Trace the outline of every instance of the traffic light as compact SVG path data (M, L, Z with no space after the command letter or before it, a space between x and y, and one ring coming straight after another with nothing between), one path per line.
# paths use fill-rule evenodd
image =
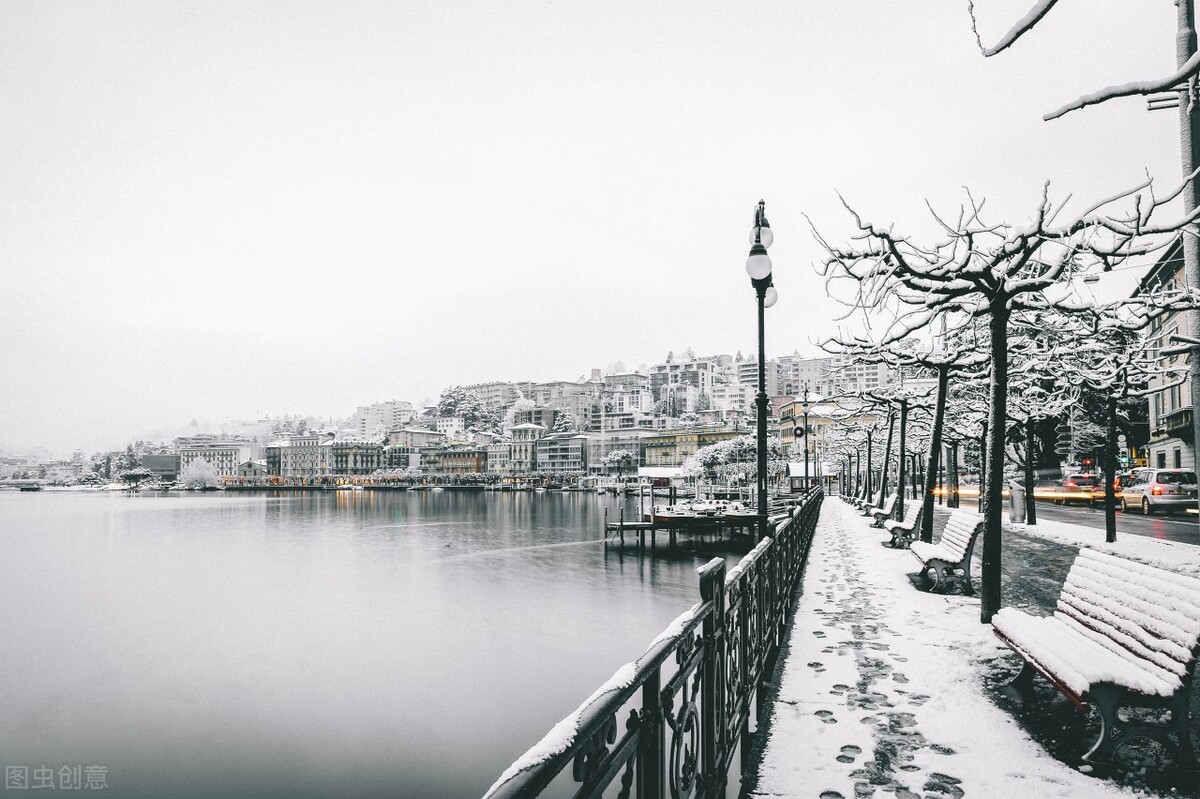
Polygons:
M1085 469L1090 469L1093 464L1093 459L1089 457L1085 457L1082 462Z
M1064 422L1059 424L1056 430L1056 438L1055 453L1059 455L1069 455L1072 448L1072 438L1070 426Z

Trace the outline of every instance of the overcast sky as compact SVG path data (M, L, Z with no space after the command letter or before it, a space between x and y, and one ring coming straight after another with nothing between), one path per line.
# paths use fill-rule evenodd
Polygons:
M755 300L743 268L754 204L763 197L776 238L772 253L780 299L767 318L767 354L812 353L838 314L813 266L821 256L804 215L836 242L851 232L838 192L873 221L929 235L927 202L953 213L969 188L987 201L995 222L1027 220L1048 178L1054 195L1090 200L1132 186L1148 172L1165 186L1179 180L1178 117L1131 98L1043 123L1043 113L1106 84L1167 75L1174 67L1174 7L1170 0L1065 2L1010 52L985 60L976 47L965 0L718 2L258 2L104 2L0 3L0 293L1 446L96 450L190 421L289 413L346 416L359 404L389 399L432 400L445 386L483 381L571 379L621 360L629 369L691 346L698 353L755 351ZM983 38L994 42L1033 0L976 0Z

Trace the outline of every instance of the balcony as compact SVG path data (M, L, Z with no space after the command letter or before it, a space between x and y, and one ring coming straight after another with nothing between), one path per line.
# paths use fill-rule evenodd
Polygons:
M1162 426L1168 436L1177 436L1190 441L1193 425L1193 408L1189 406L1171 412L1162 417Z

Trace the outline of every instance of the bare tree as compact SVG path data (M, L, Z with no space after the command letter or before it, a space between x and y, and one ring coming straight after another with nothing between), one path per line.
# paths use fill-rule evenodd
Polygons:
M850 247L835 247L816 234L828 253L822 269L828 284L848 280L855 291L850 301L866 320L884 318L885 326L875 339L884 347L914 335L941 319L986 320L990 366L989 428L984 509L986 515L981 580L981 621L988 623L1001 606L1001 511L1009 378L1009 322L1014 312L1048 310L1075 312L1087 310L1093 304L1072 291L1072 280L1086 273L1108 270L1132 256L1153 253L1170 243L1162 235L1175 232L1192 218L1161 227L1152 223L1155 212L1179 192L1158 199L1149 180L1137 188L1104 200L1062 223L1065 202L1051 203L1047 189L1032 221L1022 226L986 223L982 217L983 203L972 198L953 222L934 215L946 238L928 247L866 221L849 206L860 232Z
M1045 115L1044 119L1051 120L1073 111L1122 97L1147 96L1150 110L1178 108L1184 188L1182 192L1184 215L1191 218L1200 204L1200 184L1195 179L1200 163L1200 96L1197 79L1200 74L1200 55L1197 51L1197 37L1195 25L1194 0L1174 0L1177 16L1176 49L1176 71L1167 75L1108 86L1078 98ZM1029 11L1020 19L992 46L984 45L977 26L973 0L967 1L976 40L984 56L989 57L1005 51L1037 26L1056 4L1058 0L1037 0ZM1183 253L1186 281L1189 286L1200 286L1200 236L1193 230L1183 237ZM1200 409L1200 353L1191 359L1188 379L1192 406ZM1200 313L1194 311L1188 314L1191 338L1200 339ZM1200 451L1200 414L1193 414L1193 447Z

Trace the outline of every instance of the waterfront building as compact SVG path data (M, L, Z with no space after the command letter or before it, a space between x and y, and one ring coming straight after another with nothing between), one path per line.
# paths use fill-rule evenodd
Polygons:
M644 450L643 464L648 467L679 467L700 448L748 434L748 430L740 430L724 427L698 427L678 428L664 432L647 434L642 439Z
M481 474L486 471L487 457L487 448L478 446L464 446L460 447L445 447L439 453L439 473L449 475Z
M512 472L512 443L501 441L486 445L486 462L485 469L488 473L506 475Z
M261 456L261 448L252 442L240 439L228 439L209 434L201 434L196 436L176 438L175 442L180 461L180 472L185 471L192 462L203 459L213 467L219 477L235 477L238 464Z
M417 450L427 447L441 445L446 441L447 437L445 433L432 430L413 427L405 427L388 431L386 439L387 444L399 445L413 450Z
M299 435L294 435L268 446L266 452L266 465L268 474L289 477L315 477L329 474L331 469L331 460L329 443L332 439L332 433L308 433Z
M543 436L536 441L536 471L557 476L586 473L588 468L589 436L579 433L560 433Z
M254 459L238 464L235 476L242 478L258 478L267 476L267 464L265 459Z
M802 462L806 449L811 463L824 456L829 443L843 438L851 431L874 425L886 435L886 413L860 405L856 405L852 399L844 398L835 403L810 394L808 401L808 425L811 431L807 443L803 435L797 436L796 431L804 426L804 416L801 407L805 398L797 397L784 404L779 413L779 435L781 446L786 457Z
M345 439L328 442L330 453L331 474L335 476L359 476L370 475L382 467L382 453L383 445L377 442L365 439Z
M155 479L164 482L172 482L178 479L180 471L180 459L178 454L149 454L142 457L142 467L149 471Z
M589 471L593 473L605 473L609 471L603 461L612 451L623 450L631 452L634 456L634 462L631 468L626 469L625 474L634 474L638 466L642 465L643 453L642 441L645 431L612 430L588 434L588 455Z
M418 468L419 460L419 453L413 448L400 444L387 444L382 447L381 456L381 468L388 471L401 471Z
M537 468L537 441L546 435L547 429L544 425L529 423L514 425L508 431L512 441L511 450L511 469L515 472L534 472Z

